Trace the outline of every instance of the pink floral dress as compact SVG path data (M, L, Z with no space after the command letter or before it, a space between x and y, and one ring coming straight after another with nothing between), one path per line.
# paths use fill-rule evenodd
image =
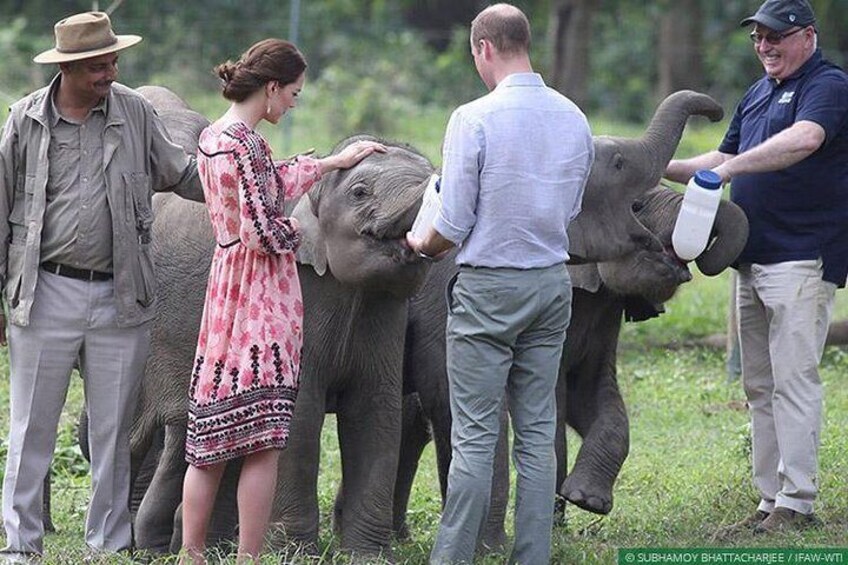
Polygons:
M191 378L186 449L186 461L195 466L209 465L268 449L285 447L298 389L302 334L303 307L294 253L301 239L295 225L284 214L284 201L300 197L321 175L316 160L302 157L293 162L273 163L267 141L242 122L212 125L201 133L198 152L198 167L217 245L212 260L195 360Z

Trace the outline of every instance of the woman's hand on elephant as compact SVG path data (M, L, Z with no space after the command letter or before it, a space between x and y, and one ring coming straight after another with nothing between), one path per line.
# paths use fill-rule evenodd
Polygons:
M388 149L382 144L377 142L362 140L354 143L346 147L339 153L319 160L319 164L322 174L338 169L346 169L355 165L368 156L376 152L385 153Z

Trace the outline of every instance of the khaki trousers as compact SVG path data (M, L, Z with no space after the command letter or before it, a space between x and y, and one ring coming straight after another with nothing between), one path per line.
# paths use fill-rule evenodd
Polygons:
M760 510L770 513L776 507L785 507L806 514L812 513L817 491L818 454L822 414L822 387L818 370L831 317L836 285L822 280L821 260L808 260L765 265L753 264L740 267L737 288L737 302L743 381L752 422L753 458L753 481L761 495Z
M48 471L55 447L58 423L66 398L71 372L78 359L89 413L89 434L92 462L92 493L86 521L85 540L95 550L115 551L131 547L132 540L129 508L130 468L129 431L148 352L150 332L148 324L127 328L117 328L113 281L91 282L72 279L40 271L29 326L9 325L10 380L10 422L9 445L3 489L2 512L8 551L43 553L42 501L43 493L42 482Z

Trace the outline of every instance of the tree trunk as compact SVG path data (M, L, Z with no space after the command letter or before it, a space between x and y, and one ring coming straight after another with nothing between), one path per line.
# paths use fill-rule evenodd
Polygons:
M702 91L703 85L703 64L702 33L703 21L700 0L674 0L664 4L660 27L660 34L658 60L659 68L659 82L657 95L660 100L673 92L683 89Z
M552 50L551 86L568 97L583 109L588 101L589 47L592 43L591 38L591 20L595 4L590 0L555 0L551 5L551 14L549 22L549 33Z

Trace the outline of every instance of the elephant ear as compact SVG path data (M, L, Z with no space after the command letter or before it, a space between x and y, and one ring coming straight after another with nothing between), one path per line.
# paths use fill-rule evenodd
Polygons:
M291 214L299 222L301 231L301 244L297 252L297 259L300 264L312 266L319 276L323 276L327 270L327 259L326 246L318 219L313 210L312 204L308 194L300 198Z
M567 268L571 279L572 287L581 289L593 293L597 292L601 286L601 280L598 268L596 263L588 263L579 265L568 264Z
M598 179L606 168L619 169L627 166L624 158L615 148L616 141L598 136L595 141L596 157L583 197L581 211L569 225L568 230L570 263L577 264L615 260L641 249L660 252L663 248L662 244L636 217L633 207L649 187L642 184L618 186L605 186Z

